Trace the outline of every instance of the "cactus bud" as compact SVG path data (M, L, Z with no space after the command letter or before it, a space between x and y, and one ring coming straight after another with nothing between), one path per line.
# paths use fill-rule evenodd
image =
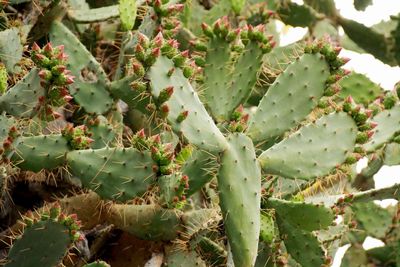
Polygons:
M169 100L172 95L174 91L174 87L172 86L168 86L170 87L167 87L162 90L161 91L157 99L158 104L160 105L164 103Z
M177 122L180 123L184 121L187 117L189 113L190 112L186 110L184 111L183 111L179 114L177 118Z
M208 37L213 38L214 34L213 36L213 31L211 27L205 23L202 23L201 26L204 34Z

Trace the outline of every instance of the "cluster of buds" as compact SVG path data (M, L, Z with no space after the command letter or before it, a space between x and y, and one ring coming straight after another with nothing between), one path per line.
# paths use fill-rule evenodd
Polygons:
M11 152L13 148L12 148L14 140L19 136L19 133L16 127L17 126L12 126L9 130L7 137L3 142L2 147L1 149L0 147L0 154L2 155L3 159L3 161L8 162L7 154L8 156L9 152Z
M339 198L335 204L331 207L332 210L336 216L340 215L344 215L346 211L346 207L350 206L353 199L353 194L349 194Z
M58 202L54 204L54 205L41 213L40 217L36 216L30 211L29 211L23 216L23 220L27 227L31 227L31 226L39 221L44 221L51 220L59 223L63 225L68 228L68 231L72 242L80 241L84 239L84 235L79 231L81 227L81 221L79 221L76 214L67 215L61 212L61 207Z
M315 42L307 45L304 49L305 53L310 53L314 54L319 53L324 56L329 65L331 74L328 78L326 82L327 86L325 90L324 95L329 97L337 94L342 90L338 82L338 81L351 72L349 70L341 69L341 67L347 63L351 59L347 58L339 57L340 52L343 48L338 46L333 46L329 41L323 40L319 40Z
M334 47L329 41L330 40L324 40L320 39L322 40L317 40L316 42L309 44L304 48L305 53L314 53L312 54L318 53L322 54L328 62L330 67L333 71L338 69L347 63L350 59L346 58L343 58L338 56L340 53L342 49L343 48L338 46Z
M231 120L229 124L229 128L228 128L230 132L241 132L245 131L247 127L247 123L249 118L249 114L245 113L244 110L243 105L239 105L239 107L235 109L235 110L231 115Z
M177 16L182 12L184 8L184 4L169 4L167 0L148 0L147 3L148 5L153 7L154 11L154 15L152 17L153 20L157 21L159 25L158 32L162 32L167 38L172 38L179 30L180 26L180 22Z
M342 110L350 115L356 123L359 131L356 138L356 144L364 144L370 140L374 133L373 129L377 126L377 122L369 121L373 114L373 111L369 109L365 109L362 105L357 105L351 96L347 96L342 105ZM352 155L347 158L345 163L349 164L353 164L357 162L361 158L365 155L365 152L361 146L356 146Z
M178 48L180 43L173 39L165 40L161 32L156 35L156 36L153 40L149 41L147 37L139 33L138 36L138 43L135 48L135 57L139 62L132 66L134 70L138 73L143 73L145 69L151 67L160 55L166 56L174 62L174 68L169 71L169 76L173 75L175 68L180 68L186 78L190 78L198 69L194 62L189 59L189 51L187 50L180 52ZM139 65L141 64L143 68Z
M172 143L167 143L163 144L161 141L161 138L159 134L153 136L147 137L143 129L139 131L132 137L131 142L134 147L141 151L146 151L150 150L152 158L154 162L153 169L159 176L164 175L168 175L174 172L174 171L179 166L175 162L175 153L174 148Z
M174 187L175 195L172 200L175 207L178 207L182 205L186 202L186 192L189 188L189 177L186 175L180 175L180 177L178 181L178 184Z
M88 130L87 126L85 125L74 127L70 124L69 124L62 130L62 134L66 139L71 148L75 150L81 150L90 148L91 143L95 140L90 138L92 135Z
M32 47L31 57L34 63L40 68L39 75L41 79L41 84L45 91L45 96L40 96L38 105L36 109L45 120L52 120L57 119L61 115L54 111L52 107L59 107L64 105L70 101L72 97L69 93L68 86L74 82L74 76L72 76L70 71L66 69L66 61L68 57L64 52L64 48L62 45L54 48L51 43L47 43L42 49L35 42Z
M265 35L265 25L261 24L256 26L246 25L242 28L232 29L228 19L228 17L224 16L215 22L212 27L203 22L202 27L203 32L207 37L212 38L216 36L229 42L233 42L232 49L239 52L243 50L244 46L248 44L250 41L257 42L264 53L269 53L276 44L272 39L272 36ZM204 50L202 44L196 44L195 48L201 51Z
M369 106L370 109L373 110L374 115L375 115L384 110L388 110L392 108L398 103L399 99L398 95L397 94L397 90L395 87L395 89L391 91L387 91L381 96L375 99Z

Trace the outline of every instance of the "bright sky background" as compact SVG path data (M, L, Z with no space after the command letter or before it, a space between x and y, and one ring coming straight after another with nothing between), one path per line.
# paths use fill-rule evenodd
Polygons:
M344 68L364 74L376 83L380 84L385 90L391 90L396 82L400 81L400 67L391 67L374 58L371 54L359 54L354 52L343 50L340 55L350 58L351 60ZM383 20L388 21L391 15L396 15L400 13L400 1L394 0L373 0L373 5L369 6L365 12L360 12L355 9L351 0L335 0L336 6L339 10L341 15L369 26L376 24ZM376 188L386 187L400 182L400 166L384 166L374 177ZM287 28L281 36L281 45L285 45L301 39L308 30L301 28ZM383 245L382 241L368 237L363 245L365 249ZM340 248L335 257L332 267L339 267L342 258L348 246ZM367 159L362 159L356 167L359 172L367 163ZM386 200L379 202L383 207L397 202L394 200ZM291 0L294 2L301 4L303 0ZM282 29L283 25L278 25L278 30Z

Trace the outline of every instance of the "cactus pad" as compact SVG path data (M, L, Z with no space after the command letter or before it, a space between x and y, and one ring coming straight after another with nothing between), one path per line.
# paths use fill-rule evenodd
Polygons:
M172 240L177 237L178 231L182 231L180 224L180 218L181 212L175 210L163 209L155 205L113 205L111 211L111 216L109 216L109 223L113 224L118 228L128 232L142 239L149 240Z
M371 151L378 148L387 142L389 142L396 132L400 131L400 106L396 106L389 110L385 110L373 117L372 120L378 124L374 132L375 132L370 141L363 146L367 151Z
M345 161L347 154L353 151L355 143L357 128L353 120L346 113L334 113L322 117L313 123L303 127L297 132L280 142L261 154L259 158L262 167L267 173L280 175L289 178L293 178L310 179L327 174L337 165L341 164Z
M20 138L11 159L19 168L32 171L37 172L43 169L53 169L62 166L65 162L66 154L69 150L66 139L60 135L40 135L42 136L22 137Z
M93 113L100 114L104 113L110 109L112 105L112 99L107 89L107 84L108 80L104 71L101 66L73 34L64 25L59 22L54 22L51 28L50 38L53 43L57 45L65 45L65 52L69 55L68 68L72 70L72 74L76 77L74 84L70 85L70 90L76 102L82 106L88 113Z
M166 57L160 56L148 72L148 76L151 81L152 93L157 98L162 90L170 86L174 86L174 91L170 99L166 103L169 107L168 119L174 131L180 132L193 144L202 149L212 152L222 151L226 146L226 141L224 137L208 114L189 82L184 76L180 68L176 68L170 77L168 74L169 70L175 68L173 62ZM184 111L188 111L187 117L181 122L177 121L178 116Z
M39 69L34 68L20 81L14 86L8 90L5 94L0 97L0 109L7 112L7 113L16 117L26 118L34 115L35 111L34 109L38 103L38 98L44 95L44 90L40 84Z
M140 197L147 191L148 187L154 183L155 175L152 169L153 162L149 152L141 152L133 148L105 148L95 150L92 149L69 152L67 156L67 161L72 173L81 179L83 186L89 188L94 191L104 199L116 200L122 202L130 200L136 197Z
M236 267L244 267L254 265L257 255L258 242L260 231L260 210L261 188L261 174L260 169L256 160L254 148L250 139L242 134L235 134L227 138L229 146L222 154L221 161L221 165L218 176L219 193L221 202L220 204L223 214L225 228L233 256Z
M304 120L309 113L316 107L319 99L323 96L325 88L325 82L330 74L329 67L325 59L317 54L305 54L288 66L286 70L282 73L278 77L262 99L257 109L256 113L252 116L247 133L256 142L265 140L270 141L280 136Z

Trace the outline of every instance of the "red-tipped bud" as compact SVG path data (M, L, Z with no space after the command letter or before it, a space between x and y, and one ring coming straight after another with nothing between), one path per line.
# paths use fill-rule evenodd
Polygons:
M64 53L64 50L65 46L64 45L60 45L55 48L57 49L59 53Z
M68 95L67 95L63 97L63 98L65 102L69 102L74 98L72 96Z
M204 34L209 37L212 38L213 36L213 32L210 26L205 23L202 23L201 26Z
M32 49L33 52L40 52L40 48L36 42L34 42L31 49Z
M67 60L68 59L68 55L66 55L66 54L62 52L58 54L56 58L59 60L63 62Z
M378 123L376 122L370 122L370 126L372 130L373 129L377 127L378 125Z
M333 49L337 56L338 54L339 56L340 51L341 53L342 47L337 46L339 47L334 47Z
M40 70L38 74L40 78L46 81L48 81L52 78L52 74L51 71L45 69L41 69L43 70Z
M189 56L189 50L185 50L181 52L181 55L186 58L190 57Z
M154 0L153 5L154 8L159 8L163 5L162 4L161 0Z
M69 85L73 83L74 83L74 78L76 77L69 75L67 76L66 77L66 84Z
M156 135L155 135L151 137L152 141L156 144L160 144L161 142L161 138L159 134L158 134Z
M246 114L242 116L241 120L243 123L247 123L249 119L249 114Z
M53 72L57 74L61 74L62 73L66 70L66 66L62 65L56 65L58 66L54 66L52 69Z
M139 130L136 134L137 137L141 139L145 139L146 137L144 129L140 129L142 130Z
M343 72L343 76L349 75L351 72L350 70L344 69Z
M162 46L164 42L164 38L161 31L156 35L155 39L154 37L154 42L155 46L160 47Z
M151 52L151 55L157 58L159 55L160 57L161 50L160 52L160 47L158 47L154 48Z
M170 110L168 105L166 104L165 104L160 107L160 111L163 113L168 114Z
M368 131L367 134L369 140L374 134L374 131Z
M349 95L349 96L345 98L345 102L350 103L354 103L354 101L351 95Z
M159 105L169 100L171 97L174 91L174 87L172 86L168 86L170 87L167 87L161 91L157 100Z
M187 117L189 113L190 112L186 110L184 111L183 111L179 114L177 118L177 122L180 123L184 121Z
M43 51L49 54L51 54L53 52L53 48L51 42L47 43L43 48Z

